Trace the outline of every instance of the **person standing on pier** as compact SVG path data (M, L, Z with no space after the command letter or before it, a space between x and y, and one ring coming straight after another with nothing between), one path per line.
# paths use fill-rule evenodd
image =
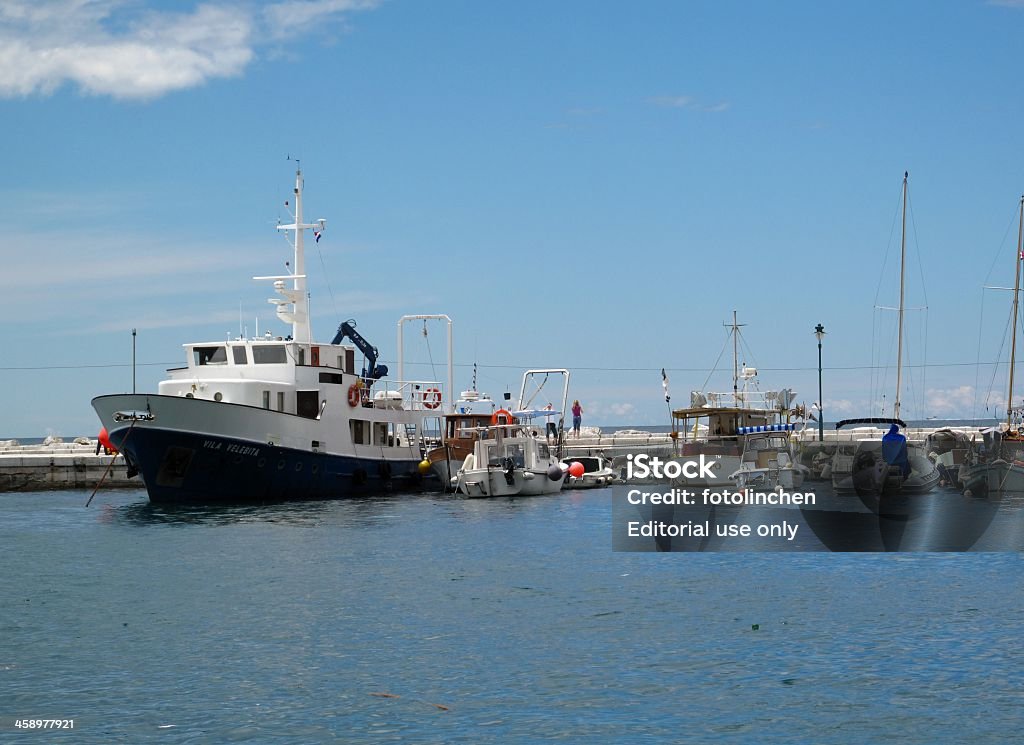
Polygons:
M573 416L573 425L572 429L574 436L578 438L580 435L580 430L583 410L578 399L574 401L571 411Z

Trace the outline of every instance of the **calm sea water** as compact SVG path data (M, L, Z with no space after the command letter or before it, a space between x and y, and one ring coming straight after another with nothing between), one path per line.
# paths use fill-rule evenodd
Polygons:
M433 494L252 508L178 509L151 507L142 491L104 492L86 509L87 492L0 494L0 741L102 743L484 742L1001 743L1016 740L1024 723L1024 567L1018 554L632 554L611 552L609 490L526 499L470 501ZM13 727L14 718L75 719L74 732L23 733Z

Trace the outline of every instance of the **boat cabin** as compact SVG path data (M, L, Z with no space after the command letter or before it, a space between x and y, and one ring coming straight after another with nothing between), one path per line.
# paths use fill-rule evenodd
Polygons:
M741 429L751 427L766 427L775 421L778 415L777 411L728 407L693 407L672 411L673 429L671 434L677 445L679 455L687 456L702 453L706 455L721 454L740 454L742 450L741 441Z

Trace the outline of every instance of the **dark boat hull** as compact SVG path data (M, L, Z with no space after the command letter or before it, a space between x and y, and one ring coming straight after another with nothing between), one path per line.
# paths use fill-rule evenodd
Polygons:
M435 480L420 473L418 460L378 460L301 450L207 434L195 434L149 426L132 428L125 426L108 433L112 442L139 471L152 503L201 505L274 502L347 498L420 488Z

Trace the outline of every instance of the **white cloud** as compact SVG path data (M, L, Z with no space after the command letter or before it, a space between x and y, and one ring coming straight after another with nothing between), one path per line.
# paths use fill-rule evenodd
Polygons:
M267 6L259 13L239 3L204 3L189 11L163 12L141 8L136 0L5 0L0 7L0 97L49 95L65 84L73 84L86 93L124 99L148 99L203 84L212 79L238 77L255 58L262 43L308 31L342 19L345 13L371 9L379 3L375 0L289 0Z
M314 31L316 26L332 20L346 13L373 9L380 4L380 0L287 0L273 4L264 9L263 16L269 32L277 39Z
M931 388L926 391L928 413L936 416L961 417L975 416L975 409L986 410L990 414L994 412L1005 412L1006 404L1005 395L994 393L979 398L975 388L969 385L962 385L957 387L940 389L936 388Z
M719 102L712 104L707 104L699 101L689 96L670 96L666 95L653 97L647 100L651 104L665 108L673 108L690 110L708 113L720 113L726 111L731 105L727 102Z
M847 414L854 413L859 410L864 410L864 406L859 406L849 399L835 399L833 400L825 399L825 414L826 420L835 417L836 414Z
M637 409L634 404L627 402L607 402L599 400L588 402L584 402L584 419L601 419L605 420L614 419L620 423L625 417L632 421L637 413Z
M636 407L630 403L614 403L607 406L610 413L616 416L624 417L632 414L636 412Z

